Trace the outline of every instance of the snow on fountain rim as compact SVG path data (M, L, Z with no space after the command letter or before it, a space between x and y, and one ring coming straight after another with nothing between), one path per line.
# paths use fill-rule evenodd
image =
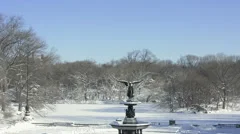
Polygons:
M133 101L134 102L120 102L120 104L129 105L134 105L141 104L141 102L137 102Z

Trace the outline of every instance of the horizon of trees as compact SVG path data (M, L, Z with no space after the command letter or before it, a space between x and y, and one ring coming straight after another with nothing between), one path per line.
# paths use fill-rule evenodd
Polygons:
M59 67L59 70L68 70L67 73L58 73L61 74L66 74L62 76L58 76L58 78L63 78L61 87L66 90L65 95L66 99L78 99L86 101L89 100L120 100L125 98L126 88L120 84L116 82L115 78L128 80L130 81L143 79L141 84L135 87L135 93L138 100L146 102L157 101L161 103L161 106L167 106L172 111L177 108L189 107L195 104L209 106L211 105L213 109L219 109L220 105L223 110L227 107L233 107L237 103L233 103L239 96L240 66L240 56L229 56L222 53L214 55L208 55L200 57L193 55L188 55L181 57L176 63L169 60L159 60L150 50L145 49L143 50L137 50L128 53L126 57L103 64L96 64L96 62L87 60L82 61L59 63L55 65Z
M152 52L147 49L131 51L124 57L120 59L101 64L97 64L95 61L87 60L71 62L60 62L57 54L52 51L47 51L48 45L40 38L39 38L32 28L25 28L22 19L18 17L11 17L0 15L0 92L1 110L4 112L12 111L9 106L11 101L18 104L18 110L22 112L26 101L27 91L29 87L29 100L32 110L36 111L49 105L45 104L53 104L60 100L74 100L78 102L85 102L101 100L104 101L116 101L126 99L126 87L115 80L122 79L130 81L137 80L143 80L141 84L135 86L135 98L140 101L145 102L157 102L163 107L168 107L172 113L176 108L187 108L193 105L199 105L210 106L215 109L233 107L237 103L233 103L240 97L240 57L235 55L228 56L222 53L211 55L202 56L188 55L179 58L177 62L169 60L159 60Z

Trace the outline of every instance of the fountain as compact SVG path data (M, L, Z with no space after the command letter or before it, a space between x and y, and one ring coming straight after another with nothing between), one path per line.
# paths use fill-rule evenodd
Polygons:
M126 113L125 117L123 121L118 119L117 120L112 122L110 125L114 128L118 129L118 134L142 134L142 130L147 128L150 124L151 123L140 121L136 118L135 117L135 110L133 106L135 106L141 102L134 101L134 94L133 85L136 84L141 83L141 81L137 81L131 82L119 80L117 81L120 82L124 84L128 87L127 96L128 96L128 100L122 104L124 104L125 105L129 107L126 109Z

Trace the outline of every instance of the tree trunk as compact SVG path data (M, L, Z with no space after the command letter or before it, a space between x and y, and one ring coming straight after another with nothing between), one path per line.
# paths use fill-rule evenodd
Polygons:
M21 112L22 112L22 101L20 100L18 107L18 111Z
M21 91L19 91L18 94L18 111L20 111L21 113L22 109L22 102L21 95Z
M84 93L84 97L85 101L89 100L87 98L87 93Z
M223 102L222 109L225 109L226 107L226 89L224 89L223 92Z
M6 111L6 101L5 103L6 99L6 95L7 85L7 81L6 76L3 80L2 87L2 92L3 90L2 95L2 110L3 112Z
M5 101L5 92L3 90L2 95L2 101L1 99L2 103L1 105L2 105L1 111L2 109L3 113L6 109L5 106L6 108Z
M2 85L3 83L2 88L3 92L2 95L2 110L3 112L6 111L6 98L7 84L7 80L6 76L3 80L3 81Z
M216 110L220 109L219 108L219 100L218 98L216 106Z
M172 100L169 105L170 112L173 113L174 112Z
M16 89L15 94L15 98L16 96L15 102L19 102L19 101L18 88L16 86L15 91Z
M149 102L151 97L151 95L148 95L146 99L146 102Z

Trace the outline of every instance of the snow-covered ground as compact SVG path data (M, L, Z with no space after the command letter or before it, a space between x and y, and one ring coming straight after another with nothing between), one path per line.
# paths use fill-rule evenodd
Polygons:
M48 111L45 118L34 115L34 119L35 118L32 122L22 123L21 122L11 126L0 125L0 134L118 134L117 130L114 129L108 124L119 118L123 119L125 115L125 110L126 106L119 104L57 104L55 111ZM240 134L240 128L236 128L232 126L220 127L212 126L219 124L240 124L240 112L234 112L224 111L215 113L205 114L194 114L181 112L177 113L171 113L165 112L161 110L156 109L154 105L148 104L141 104L135 107L136 111L136 117L141 120L150 122L153 124L149 128L143 131L144 134L171 134L169 133L178 134ZM30 123L52 123L54 122L70 122L84 124L101 124L98 126L84 126L80 127L66 126L56 125L58 126L51 126L35 125ZM172 119L176 120L177 126L168 126L168 122Z

